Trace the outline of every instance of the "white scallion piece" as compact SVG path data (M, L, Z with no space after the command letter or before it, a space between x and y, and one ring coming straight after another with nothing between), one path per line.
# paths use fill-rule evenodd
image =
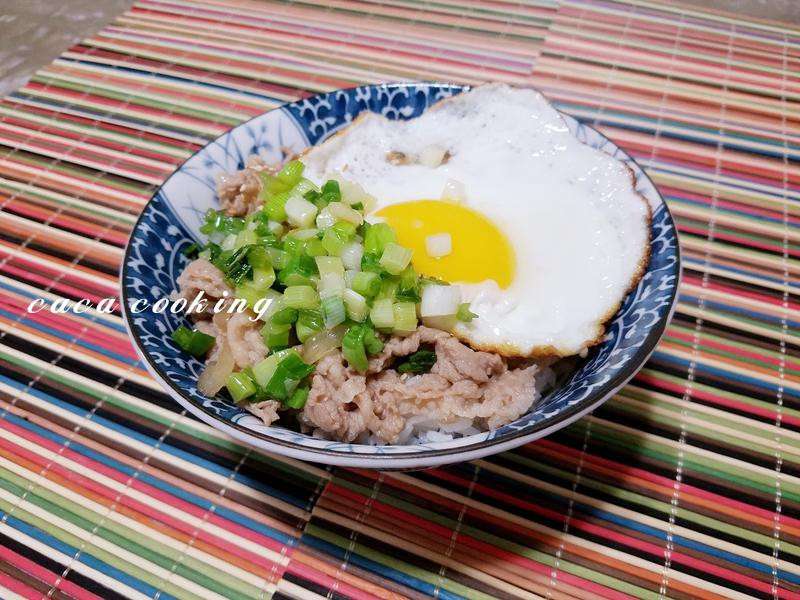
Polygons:
M465 187L463 183L454 179L448 179L445 184L444 188L441 195L441 200L457 203L465 202L466 198L466 194Z
M285 209L288 222L297 227L304 228L308 228L313 225L317 214L317 207L312 203L306 200L302 197L298 195L293 195L286 201Z
M437 317L442 316L455 315L461 302L461 291L459 286L453 285L446 286L442 285L428 285L423 288L420 307L420 317Z
M452 250L452 236L448 233L442 233L438 234L427 236L425 240L427 254L433 258L440 258L451 254Z
M418 162L422 165L431 168L435 168L441 165L444 159L447 150L439 145L433 144L424 148L420 153L418 157Z

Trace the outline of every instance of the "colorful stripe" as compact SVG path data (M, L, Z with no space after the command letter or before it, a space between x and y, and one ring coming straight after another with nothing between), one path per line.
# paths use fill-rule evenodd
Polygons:
M800 78L800 30L647 0L533 0L529 1L307 0L140 0L114 23L70 49L0 104L0 598L421 598L800 598ZM185 414L150 379L129 343L119 315L26 313L32 299L101 298L116 294L119 264L133 221L159 183L188 156L228 128L289 100L357 83L426 78L472 84L492 80L539 87L561 108L597 128L638 159L666 198L680 230L684 272L677 314L648 364L626 388L594 414L544 440L482 461L415 473L382 473L326 468L253 452Z

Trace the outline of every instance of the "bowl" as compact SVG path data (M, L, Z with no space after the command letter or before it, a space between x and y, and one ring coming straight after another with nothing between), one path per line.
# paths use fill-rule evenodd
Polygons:
M614 394L642 367L663 333L674 308L680 272L677 233L668 208L649 178L629 156L597 131L567 115L562 116L577 139L625 162L634 171L636 190L649 201L652 213L651 256L647 271L610 322L604 340L578 362L576 369L524 416L496 430L442 442L419 445L374 446L318 439L280 426L270 426L222 396L208 397L197 391L196 383L204 362L184 354L170 339L171 332L185 321L183 316L139 308L171 295L178 275L189 261L181 251L200 238L199 229L208 208L217 206L215 175L243 168L246 158L254 153L271 162L278 162L322 140L348 124L363 111L374 111L392 119L412 119L440 100L469 89L465 86L436 83L402 83L364 86L325 93L282 106L239 125L198 151L170 176L145 207L134 228L126 250L121 276L121 292L124 318L132 340L150 373L180 405L208 424L259 449L319 463L382 469L415 469L474 459L507 450L550 434L588 413ZM131 301L140 301L133 312Z

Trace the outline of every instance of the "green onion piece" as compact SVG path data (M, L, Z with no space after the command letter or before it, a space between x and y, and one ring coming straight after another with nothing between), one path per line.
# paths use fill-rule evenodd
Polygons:
M332 227L328 227L324 232L322 240L322 244L328 254L334 256L338 256L349 241L349 239L344 238L341 233Z
M249 248L247 254L247 260L254 269L265 269L272 266L272 262L271 257L266 248L262 246L254 246Z
M370 319L375 327L381 329L392 329L394 326L394 318L393 303L391 298L384 298L375 300L370 311Z
M313 226L317 213L317 207L312 203L306 200L301 196L292 192L286 203L284 208L286 213L288 222L295 227L307 228Z
M312 257L305 255L295 255L288 260L285 266L278 274L278 279L281 284L286 286L293 285L303 285L308 284L307 280L317 273L316 263ZM290 277L293 275L299 276L303 281L299 282L297 277Z
M384 346L383 342L372 328L368 326L365 326L364 344L368 355L372 356L379 353L383 350Z
M276 279L275 273L271 266L270 267L253 269L253 286L259 290L266 290L272 286Z
M338 220L331 228L344 240L348 242L355 236L356 230L356 226L352 223L348 221Z
M296 322L298 318L298 309L287 307L278 310L271 315L270 322L277 325L290 325Z
M413 267L409 266L400 274L396 296L397 300L418 303L421 301L419 278Z
M342 295L342 299L345 305L347 318L357 322L364 322L369 314L369 309L367 301L365 297L352 289L345 289Z
M314 288L308 285L290 285L284 291L284 305L290 307L300 309L309 309L316 308L319 304L319 296Z
M393 311L394 323L393 328L395 332L402 333L409 333L415 330L417 326L416 304L412 302L398 302L393 304Z
M299 183L304 170L304 164L296 159L285 164L281 170L276 176L276 177L288 187L292 187Z
M333 273L328 273L320 277L318 285L318 292L321 298L326 298L332 296L341 296L345 289L345 280L343 274Z
M284 402L284 405L288 408L299 410L305 406L309 395L310 390L308 386L301 386L296 388L289 399Z
M295 328L298 339L303 343L309 338L318 332L324 329L324 320L321 312L316 310L300 310Z
M304 252L306 240L301 239L289 233L283 240L283 249L291 255L294 256L300 255Z
M288 253L283 250L271 247L268 247L264 249L269 256L273 267L280 270L286 267L288 263L290 258Z
M262 336L266 345L270 351L277 351L285 349L290 345L291 325L283 325L279 326L271 326L267 334L268 335L263 335L263 328L262 331Z
M192 243L187 246L181 251L184 256L191 259L196 258L200 250L200 246L196 243Z
M321 277L330 274L342 276L344 275L344 267L341 258L332 256L315 257L316 266Z
M191 330L181 324L172 334L172 339L178 347L196 357L202 357L212 348L215 342L215 337L201 332L197 330Z
M227 235L233 233L237 233L244 228L244 219L236 217L227 216L223 211L218 211L211 209L205 214L205 222L200 228L200 232L207 235L215 234L215 233Z
M286 349L272 354L252 367L253 378L260 387L264 388L273 375L278 364L291 350Z
M310 192L318 192L319 188L310 180L306 178L302 178L294 185L293 192L294 192L303 196Z
M330 329L344 322L346 318L346 313L344 304L341 296L331 296L324 298L321 302L321 308L326 329Z
M470 311L470 303L463 303L459 305L456 315L456 317L459 321L466 322L471 322L473 319L478 317L478 315Z
M352 289L359 294L367 298L371 298L379 293L381 286L381 280L379 275L373 272L366 271L362 271L357 273L353 276Z
M368 365L368 361L364 344L364 340L366 329L363 325L352 325L345 333L342 340L342 352L344 357L350 366L360 372L366 372Z
M243 371L242 372L232 373L228 376L226 385L227 389L235 403L240 403L257 392L257 388L254 381L247 372Z
M391 278L381 279L381 287L379 292L377 296L379 298L388 298L394 300L398 291L399 283L395 277L389 277Z
M238 249L244 246L252 246L258 242L258 237L255 232L256 231L245 229L237 234L235 240L234 244L233 249Z
M380 265L393 275L397 275L403 271L410 263L412 256L412 250L411 250L393 242L390 242L386 244L380 259Z
M334 180L327 180L321 189L322 194L330 198L327 202L341 201L341 196L340 187L338 181Z
M316 238L313 238L305 241L305 250L306 254L312 257L316 257L325 256L327 252L321 240Z
M264 204L263 208L270 220L280 222L285 221L287 216L285 210L286 204L290 196L290 192L286 191L281 191L270 197Z
M261 171L259 174L262 183L261 188L260 197L262 201L266 201L276 194L289 190L292 186L285 181L265 171Z
M269 380L264 386L265 391L270 397L281 400L287 400L292 394L297 387L298 383L314 371L314 366L305 363L296 351L292 350L288 350L284 356L278 362Z
M372 225L366 230L364 242L365 249L365 253L381 255L388 243L395 243L397 240L394 230L386 223L377 223Z
M264 297L265 289L257 288L253 283L248 281L249 282L244 282L236 286L234 293L235 297L244 299L246 302L248 307L252 309L259 300Z
M421 349L407 357L406 360L399 364L396 368L399 373L412 373L417 374L429 372L436 362L436 355L434 351L430 350Z

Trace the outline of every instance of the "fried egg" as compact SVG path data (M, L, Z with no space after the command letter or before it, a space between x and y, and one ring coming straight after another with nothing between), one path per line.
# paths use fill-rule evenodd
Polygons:
M459 323L453 333L474 348L517 357L569 356L600 341L605 325L643 273L649 254L649 206L633 187L633 173L624 163L579 141L570 132L561 115L536 91L491 83L441 101L417 118L401 121L366 112L339 133L305 153L306 176L319 184L332 176L357 183L377 201L370 218L384 220L396 229L400 243L414 250L412 261L418 272L461 285L464 297L478 317L469 323ZM448 233L452 246L448 255L433 259L426 251L426 238Z

